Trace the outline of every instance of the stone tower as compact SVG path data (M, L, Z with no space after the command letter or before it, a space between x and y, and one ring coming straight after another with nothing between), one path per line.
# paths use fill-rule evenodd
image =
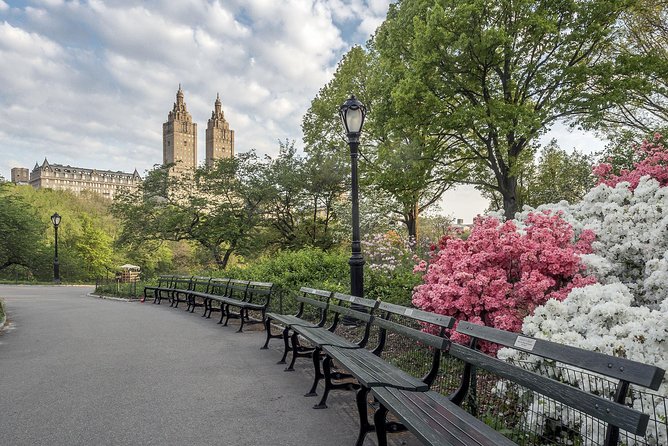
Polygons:
M163 164L175 163L174 172L180 172L193 171L197 165L197 124L192 122L192 118L190 114L187 110L180 83L176 97L176 101L173 106L173 110L169 112L168 119L163 125Z
M234 131L229 129L229 125L224 116L219 95L217 96L211 118L208 121L206 132L206 165L209 167L213 165L214 160L225 158L230 158L234 156Z
M17 184L29 184L29 170L26 168L15 167L11 169L11 182Z

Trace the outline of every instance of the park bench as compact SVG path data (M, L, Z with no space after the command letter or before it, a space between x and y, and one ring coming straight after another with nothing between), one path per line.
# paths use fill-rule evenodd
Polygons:
M170 302L170 307L174 306L179 303L174 301L174 293L189 288L192 277L193 276L173 275L171 276L160 276L158 286L155 287L145 287L144 293L146 299L147 292L147 288L153 291L154 295L154 303L160 304L163 298L167 298Z
M238 332L242 332L245 325L259 323L265 324L267 309L270 303L273 290L273 284L268 282L263 282L249 281L244 293L228 292L227 296L220 298L219 302L224 309L223 313L227 316L223 325L226 327L231 317L241 320ZM260 320L250 318L250 311L260 312ZM239 309L239 314L231 312L230 307ZM230 280L230 287L233 287L234 281Z
M203 307L203 303L194 298L194 293L208 293L210 284L213 279L211 277L193 276L187 291L176 291L179 295L183 295L183 299L187 304L186 311L193 313L196 307Z
M311 391L307 393L307 396L315 395L315 388L322 377L319 366L320 362L319 349L318 354L314 355L319 346L326 344L333 344L348 348L362 348L368 343L371 332L370 317L380 302L340 293L336 293L329 299L334 299L338 305L327 304L328 313L333 313L332 321L327 328L323 326L315 327L300 325L291 326L283 332L284 343L288 343L286 336L290 339L289 346L292 356L286 371L293 371L295 362L299 358L312 358L315 368L315 374L314 383ZM361 325L354 324L355 329L346 330L346 326L340 323L344 317L361 323ZM302 300L312 306L319 307L323 304L303 296ZM349 307L354 304L369 313L357 311ZM302 345L300 338L309 342L310 347ZM345 331L353 333L346 336L339 335ZM355 340L348 339L357 336Z
M143 302L152 297L153 299L153 303L158 303L161 298L161 293L171 288L170 284L173 279L174 275L159 275L157 286L144 286L144 296L142 302Z
M214 312L221 312L221 318L219 322L221 324L224 315L221 308L217 308L213 306L214 298L226 295L229 286L230 278L214 278L210 281L208 289L204 292L198 291L194 291L190 293L190 298L194 300L201 299L202 303L203 311L202 317L210 318L211 314ZM196 302L195 306L199 306Z
M269 305L274 284L263 282L256 282L234 279L212 279L207 292L190 292L190 299L199 298L203 300L204 314L208 319L213 311L221 311L221 316L218 323L227 326L230 318L235 318L240 320L239 332L243 331L243 327L247 324L260 323L265 323L266 317L266 311ZM250 311L258 311L261 315L260 320L250 319ZM238 314L232 312L230 308L239 308ZM218 308L214 308L214 302L218 303Z
M387 445L387 433L410 429L424 444L433 445L465 446L476 445L515 445L513 441L503 436L460 407L467 395L475 391L473 384L478 371L484 371L543 398L543 404L548 404L545 400L552 400L598 420L606 425L605 446L618 445L620 429L634 435L644 435L647 427L649 416L624 405L630 384L657 390L666 371L657 367L599 353L524 336L467 322L459 322L457 332L471 336L469 347L447 341L443 349L450 356L461 360L465 364L460 388L448 396L431 390L422 392L391 385L370 386L370 392L380 404L374 415L374 426L367 422L366 397L363 402L364 414L358 397L358 406L362 426L357 444L361 445L366 431L376 430L379 446ZM538 374L523 367L499 360L475 349L480 340L519 350L528 354L570 365L618 380L616 392L613 400L581 390L568 383L560 382L549 376ZM391 412L401 421L388 423L385 416Z
M290 351L289 338L289 331L291 326L296 325L315 328L324 326L327 318L327 310L331 298L334 293L330 291L320 290L307 287L301 287L299 291L300 294L295 296L295 300L298 304L297 313L293 315L268 312L265 323L266 339L262 349L267 349L271 339L283 339L284 343L284 348L283 355L278 364L285 364L288 353ZM282 325L284 328L280 334L271 334L271 325L274 323Z
M186 302L186 293L192 285L193 276L174 276L174 277L171 283L171 288L168 292L170 296L170 307L177 308L180 302Z
M377 309L377 315L371 318L370 325L379 329L379 341L373 350L364 348L356 349L342 348L337 345L323 345L315 348L325 354L322 363L324 383L324 392L320 401L314 408L325 408L330 390L350 388L357 389L356 400L360 424L357 444L361 445L367 433L373 429L367 418L367 398L370 390L379 386L400 389L410 392L425 392L437 376L441 355L449 341L444 336L445 331L453 327L455 320L450 317L387 303L380 303ZM421 377L415 376L401 367L405 363L420 364ZM336 383L332 380L353 377L355 383ZM331 373L334 362L348 373ZM438 335L422 331L427 326ZM411 355L411 350L421 350L418 355ZM352 317L359 317L353 313Z

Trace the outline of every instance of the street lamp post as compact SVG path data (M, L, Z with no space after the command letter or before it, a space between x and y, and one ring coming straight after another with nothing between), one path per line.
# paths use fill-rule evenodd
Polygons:
M51 217L51 220L54 227L55 237L55 246L54 263L53 268L54 266L54 283L59 284L60 282L59 266L58 249L58 227L61 221L61 217L58 213L54 213Z
M365 262L361 252L359 212L358 185L358 170L357 172L359 154L358 150L359 146L360 136L365 117L366 110L364 105L352 95L340 108L339 113L347 136L350 149L351 161L352 227L352 254L349 260L351 281L351 295L360 297L364 297L363 272L363 266Z

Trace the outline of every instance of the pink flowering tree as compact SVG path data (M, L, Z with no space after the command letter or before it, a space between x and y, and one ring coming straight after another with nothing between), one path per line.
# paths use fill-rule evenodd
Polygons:
M535 307L543 304L549 299L563 300L573 288L595 283L596 279L583 273L584 268L579 255L591 253L591 245L595 237L592 231L584 230L576 240L572 226L563 219L559 213L553 214L548 211L529 214L520 227L512 220L501 223L497 218L481 217L475 220L470 236L465 240L450 236L443 240L428 264L422 263L418 265L417 270L424 268L423 283L415 288L412 301L418 308L479 324L516 332L520 331L524 317L532 313ZM483 349L490 353L496 353L491 345L483 345ZM453 332L453 340L465 341L464 337Z
M668 186L668 151L663 143L663 136L657 132L651 140L646 140L641 144L633 147L633 159L635 160L631 169L625 169L623 168L616 172L611 158L593 168L593 173L597 179L597 184L605 184L611 187L615 186L621 182L629 182L631 191L637 187L641 177L645 176L649 176L659 181L661 186Z

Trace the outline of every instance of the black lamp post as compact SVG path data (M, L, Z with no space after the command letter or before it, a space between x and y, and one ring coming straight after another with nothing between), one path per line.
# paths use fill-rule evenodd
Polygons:
M351 295L360 297L364 297L363 278L363 266L365 262L361 252L359 213L358 187L358 174L357 170L359 153L358 152L360 136L365 117L366 111L365 106L352 95L340 108L339 113L348 138L348 143L350 148L351 162L351 181L352 203L352 255L349 261L351 276Z
M55 244L54 267L54 283L60 283L59 264L58 253L58 227L61 221L61 216L57 213L55 213L51 216L51 220L54 227L55 235Z

